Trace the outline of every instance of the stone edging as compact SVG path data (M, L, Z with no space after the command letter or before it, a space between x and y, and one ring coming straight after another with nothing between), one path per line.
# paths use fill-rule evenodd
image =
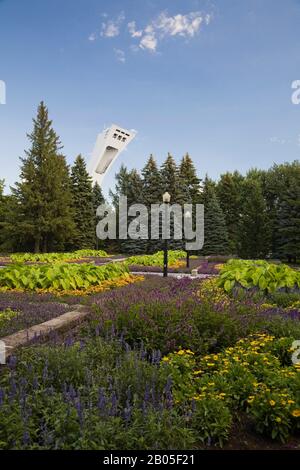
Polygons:
M48 336L51 332L61 330L70 326L75 323L84 319L91 311L84 306L78 305L76 309L68 312L45 322L35 325L24 330L22 330L0 339L5 344L6 352L6 358L13 354L18 347L26 345L36 338L44 337Z

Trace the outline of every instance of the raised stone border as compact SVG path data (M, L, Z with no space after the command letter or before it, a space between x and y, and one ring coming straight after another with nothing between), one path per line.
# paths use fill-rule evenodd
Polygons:
M12 355L18 347L28 344L35 339L47 337L51 332L64 330L69 327L74 323L83 321L88 314L90 314L90 310L86 307L81 305L77 305L75 310L70 311L55 318L28 328L29 329L22 330L0 339L5 344L6 354L6 358Z

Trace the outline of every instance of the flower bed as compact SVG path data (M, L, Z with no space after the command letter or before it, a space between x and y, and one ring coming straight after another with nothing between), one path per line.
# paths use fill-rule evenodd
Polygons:
M49 302L45 301L27 302L21 301L16 298L15 300L0 301L0 338L7 336L16 332L44 322L57 317L73 309L70 305L58 302Z
M0 449L194 449L225 445L232 440L238 422L248 422L257 436L287 442L295 448L299 445L300 376L299 369L291 363L293 341L300 338L300 309L291 306L296 300L262 293L238 291L227 294L216 279L205 281L148 276L144 282L127 285L118 289L91 295L82 300L92 306L93 312L84 323L50 343L26 348L10 359L9 367L0 375Z

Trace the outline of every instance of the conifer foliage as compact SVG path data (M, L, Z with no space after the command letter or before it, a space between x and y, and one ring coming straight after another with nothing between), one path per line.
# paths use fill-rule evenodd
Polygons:
M25 153L25 157L20 159L22 163L20 181L13 190L13 194L17 203L16 217L15 221L11 221L10 233L22 233L28 244L35 252L59 249L73 237L75 227L69 173L65 158L61 152L62 148L59 138L52 126L52 122L48 116L48 109L42 101L38 107L37 116L33 121L33 130L28 136L31 146Z

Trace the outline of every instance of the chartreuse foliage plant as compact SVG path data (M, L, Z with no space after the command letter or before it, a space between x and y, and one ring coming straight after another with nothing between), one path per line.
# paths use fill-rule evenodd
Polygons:
M158 266L163 267L164 251L159 251L152 255L142 255L132 256L126 259L126 264L129 265L153 266ZM168 253L168 262L170 266L179 266L179 259L186 257L186 252L182 250L169 250Z
M219 285L227 292L231 292L236 287L241 287L247 289L256 288L267 293L271 293L282 290L287 292L300 289L300 271L295 270L284 264L274 264L261 260L237 260L233 259L226 263L220 271Z
M173 383L173 395L175 403L182 404L197 410L202 410L204 418L201 422L203 440L207 437L214 438L221 444L227 438L231 421L230 415L238 411L246 411L254 421L256 430L260 433L285 442L291 434L296 433L300 428L300 367L291 363L293 338L283 338L277 339L273 336L262 334L255 334L240 340L233 346L227 348L221 352L198 357L190 350L181 349L162 358L162 363L171 375ZM213 414L208 410L215 410L217 414ZM202 429L205 423L207 429Z
M82 249L84 250L79 250L69 253L41 253L37 254L27 253L17 253L9 256L13 263L23 263L27 262L36 263L38 262L43 263L50 263L66 261L73 261L85 258L92 257L108 257L107 253L103 250L98 250Z
M103 266L95 266L91 264L73 264L35 265L10 265L0 270L0 288L9 289L32 290L55 290L59 291L78 290L83 290L88 289L94 286L99 286L103 282L119 278L123 276L129 276L128 269L124 264L118 263L110 263Z

